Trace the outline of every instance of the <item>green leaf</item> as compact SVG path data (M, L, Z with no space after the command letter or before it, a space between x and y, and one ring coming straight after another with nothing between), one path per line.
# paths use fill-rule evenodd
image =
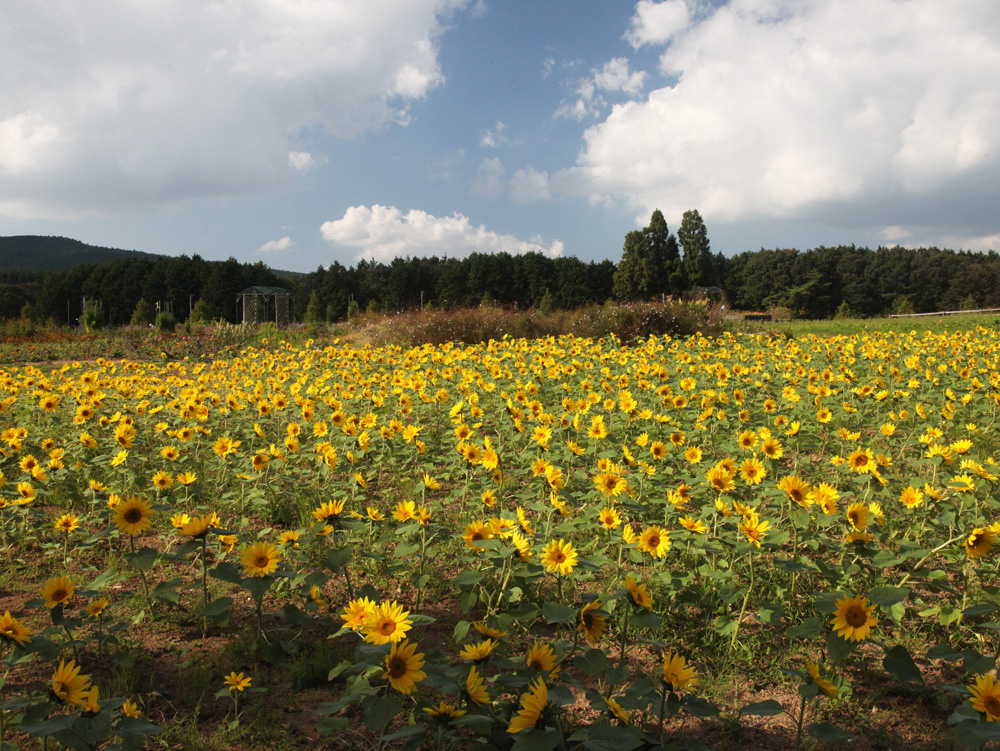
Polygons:
M740 714L756 716L775 716L784 713L784 708L780 703L772 699L753 703L746 705L740 710Z
M341 573L346 566L350 563L352 555L352 550L348 547L333 549L328 551L324 561L325 567L336 573Z
M174 605L180 604L180 596L176 590L179 586L183 584L183 580L179 578L174 578L168 581L161 582L149 592L152 599Z
M573 666L584 672L587 676L592 677L604 672L608 666L607 656L603 650L595 649L591 649L573 659Z
M835 662L839 662L849 656L854 650L857 645L857 642L848 641L838 635L834 632L830 632L827 637L827 646L830 659Z
M594 724L588 729L587 738L582 745L591 751L631 751L643 745L643 740L635 735L632 731L625 727L608 724Z
M888 550L880 550L871 560L871 564L876 567L880 568L884 568L896 565L904 561L906 559L896 555Z
M474 570L469 570L461 573L452 580L454 584L464 590L465 589L473 586L481 581L483 575L480 571Z
M127 562L134 568L144 572L149 570L156 562L159 556L159 552L153 548L145 547L136 552L126 555Z
M823 629L823 625L819 617L809 617L800 624L794 625L787 628L784 633L787 638L799 638L804 639L813 638L820 635Z
M57 715L48 719L37 721L22 721L19 726L20 731L36 737L41 737L51 735L55 733L67 730L73 726L77 719L76 715Z
M236 566L230 562L226 561L220 563L215 567L208 571L209 576L216 579L230 583L240 585L242 581L242 577Z
M572 621L577 617L577 609L557 603L547 601L543 603L542 612L543 616L548 624L564 623Z
M110 568L93 580L86 588L92 590L100 591L117 582L120 578L116 569Z
M636 627L651 630L659 629L661 624L660 618L657 614L650 611L645 610L632 614L629 618L629 623Z
M377 731L389 724L402 708L401 700L394 695L390 694L383 696L370 696L362 704L364 712L364 723L370 730Z
M688 696L684 703L684 709L689 713L697 717L707 717L719 715L720 711L716 705L699 696Z
M161 728L141 718L123 716L115 726L114 733L123 739L138 737L142 737L159 734L163 732Z
M471 622L466 620L459 620L454 627L452 640L455 644L459 644L467 635L471 626Z
M826 722L809 724L807 730L811 736L822 742L837 743L846 741L851 738L851 734L835 725Z
M982 603L968 607L962 611L963 615L970 616L974 616L990 614L997 610L997 606L992 603Z
M561 738L561 734L553 731L548 732L540 730L536 728L533 728L516 733L514 737L516 739L510 751L550 751L559 745Z
M731 635L737 629L738 623L735 619L730 618L727 616L718 616L713 622L713 627L720 635L725 636Z
M869 603L877 605L883 608L887 608L906 599L910 592L909 588L903 587L877 587L870 590L868 594L868 599Z
M208 603L205 607L198 610L196 614L201 617L207 618L216 622L215 619L224 614L228 614L234 603L233 599L229 597L220 597Z
M896 645L886 652L883 662L883 667L891 674L905 682L923 682L921 673L907 649L902 645Z

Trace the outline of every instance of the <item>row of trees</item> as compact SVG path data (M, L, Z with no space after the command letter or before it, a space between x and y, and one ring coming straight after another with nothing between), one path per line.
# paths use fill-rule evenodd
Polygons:
M886 314L1000 307L1000 255L994 252L980 253L933 248L907 249L898 247L871 249L852 246L818 248L803 252L795 250L763 250L743 253L728 259L722 285L733 308L744 310L760 310L778 306L788 308L796 316L815 319L830 318L839 313L866 317Z
M440 308L494 303L521 308L570 309L610 299L641 300L680 295L692 289L721 288L734 310L759 310L782 306L801 318L827 318L840 314L871 316L894 312L925 312L975 307L1000 307L1000 257L992 251L986 254L936 249L824 247L802 252L794 249L749 251L729 258L711 251L707 230L698 210L686 211L676 236L670 232L661 211L655 210L647 227L626 233L621 261L584 262L574 257L551 258L542 254L475 253L465 258L396 258L387 264L363 260L348 268L337 262L308 274L280 276L262 263L214 262L199 257L132 256L108 262L79 264L65 271L0 271L0 318L24 314L75 324L83 313L83 300L100 301L101 315L112 325L146 320L158 309L172 312L176 318L239 321L238 293L250 286L286 287L293 292L293 319L309 321L338 320L357 310L397 311L430 304Z
M175 257L159 256L152 259L130 258L101 263L81 264L66 270L44 272L40 283L36 282L34 299L11 298L10 305L22 305L14 310L0 308L0 317L15 317L24 312L41 319L51 319L60 323L76 324L83 313L84 300L99 303L101 316L111 325L129 324L138 311L147 320L156 309L173 312L178 320L185 321L194 309L203 320L223 319L233 322L239 321L238 294L249 286L286 286L273 271L260 262L253 264L241 263L232 258L226 261L207 261L196 255ZM0 275L6 281L7 271ZM0 292L8 285L0 284Z
M552 258L539 253L516 255L502 252L494 254L476 253L462 259L430 257L394 258L390 264L362 261L349 269L338 263L320 268L297 281L294 308L299 319L323 318L330 320L345 317L351 304L362 310L403 310L429 304L439 307L472 306L489 303L526 308L533 307L571 309L611 298L615 264L608 260L597 263L581 261L574 257Z

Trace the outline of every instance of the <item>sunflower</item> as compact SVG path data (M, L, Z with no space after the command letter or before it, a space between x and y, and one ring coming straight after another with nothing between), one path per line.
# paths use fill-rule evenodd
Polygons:
M63 576L56 578L51 578L47 580L41 592L42 597L46 600L45 605L50 608L54 608L56 605L68 603L74 593L74 586L68 577Z
M619 703L614 699L610 697L604 697L605 701L608 706L608 711L610 715L616 718L621 722L625 724L629 724L630 718L630 714L627 710L623 709Z
M153 509L145 500L137 496L129 496L116 506L113 521L118 528L133 537L142 533L152 524Z
M99 619L110 602L105 598L95 598L88 603L85 608L86 611L91 617Z
M455 705L441 700L437 706L431 707L424 707L422 710L439 722L447 723L454 719L459 718L466 714L466 710L460 710Z
M731 491L735 488L735 483L732 476L723 468L718 465L709 469L706 475L706 483L715 490L720 493L725 493Z
M483 621L477 621L472 624L476 631L483 636L494 639L499 639L508 635L509 632L503 631L490 626Z
M752 485L758 484L766 477L767 473L766 469L761 461L754 456L745 460L740 466L740 476L747 484Z
M459 656L461 659L479 663L488 659L500 642L489 638L480 642L466 645L460 650Z
M529 686L529 691L521 695L520 704L516 716L512 718L507 730L508 733L516 733L522 730L535 727L547 706L548 700L547 687L544 681L540 678Z
M859 502L850 505L846 512L846 516L855 531L862 531L866 529L870 522L870 513L869 508L864 504Z
M996 543L998 534L989 528L975 528L964 543L965 550L969 559L978 558L990 552Z
M801 506L807 506L810 502L810 495L811 489L809 485L796 475L789 475L778 481L778 488L785 491L789 498Z
M0 615L0 636L5 641L12 641L22 647L30 641L33 630L29 627L24 625L17 619L11 616L10 611L5 611L2 617Z
M133 700L129 699L123 703L121 709L123 714L128 717L139 718L141 714L139 707Z
M520 561L524 563L530 562L532 555L530 543L526 537L515 531L511 536L511 543L516 549Z
M392 687L403 694L410 694L416 689L416 684L424 679L427 675L420 669L424 664L424 653L415 653L417 645L404 640L393 644L385 662L385 671L381 676L387 679Z
M68 704L86 706L86 695L90 688L90 681L88 677L79 675L80 669L72 660L68 663L62 661L52 676L51 683L52 692L58 700Z
M831 620L831 624L838 635L849 641L861 641L869 637L872 626L876 624L876 618L872 615L875 605L868 605L866 597L844 597L836 602L836 610L834 616Z
M377 645L400 641L404 638L404 634L412 627L412 621L408 619L409 611L403 611L402 606L395 601L380 603L364 621L361 627L365 641Z
M56 530L67 534L74 531L80 527L79 520L77 516L70 514L65 514L57 519L54 526Z
M610 471L604 471L597 474L593 479L596 488L606 497L617 497L624 491L627 486L627 481L616 472Z
M247 676L242 672L238 673L232 672L224 679L224 684L230 692L237 691L241 693L247 688L251 686L252 681L252 677Z
M190 472L184 472L186 473L181 473L176 476L176 481L182 485L189 486L194 483L197 479L197 474Z
M253 544L244 550L241 556L241 563L244 567L244 571L247 576L257 576L262 577L273 573L281 560L281 553L275 545L262 541Z
M599 599L587 604L580 610L579 623L576 630L582 633L584 637L589 643L593 644L599 641L607 629L606 617L601 611L603 604Z
M655 559L663 558L671 545L669 533L658 525L651 525L640 534L638 545L638 549L643 552L647 552Z
M207 535L210 528L218 522L218 516L213 512L208 514L188 520L178 528L178 533L183 536L191 537L195 539L202 539Z
M550 542L542 551L542 560L548 571L564 576L569 575L578 563L578 555L576 549L570 544L559 538L559 540Z
M344 509L345 502L341 500L336 500L324 502L311 512L316 522L323 522L324 524L331 525L338 522Z
M743 517L743 521L739 524L739 528L744 534L749 542L760 549L761 541L770 526L770 522L766 521L761 521L755 514Z
M393 513L393 517L396 521L403 522L411 520L416 511L416 505L414 501L403 501L398 502Z
M478 704L485 706L491 704L491 700L489 695L484 686L483 678L479 673L477 667L473 666L470 671L465 684L465 692L470 700Z
M602 526L607 530L612 530L618 528L622 522L621 516L617 510L611 507L603 507L599 513L598 519Z
M991 675L981 675L976 679L975 685L967 687L973 698L972 705L975 710L986 714L986 718L989 722L1000 720L1000 687L997 683L995 677Z
M708 530L707 526L703 521L694 519L690 515L680 518L679 523L686 529L697 534L706 534Z
M653 601L650 595L647 593L645 584L637 584L633 576L628 576L625 581L625 586L632 602L636 605L644 608L648 610L652 610Z
M165 471L159 471L152 476L152 482L155 487L160 490L166 490L171 488L174 482L169 473Z
M688 666L684 657L671 651L665 655L663 667L663 681L671 692L679 692L685 689L693 690L698 684L697 674L693 666Z
M377 608L377 604L365 597L349 601L340 617L344 620L344 626L353 630L358 631L362 629L366 621L372 617Z
M536 642L529 651L525 659L525 665L539 671L545 671L551 673L559 671L556 665L556 657L551 645Z
M809 682L817 685L820 693L829 698L836 698L839 692L838 688L831 682L822 676L818 665L806 659L806 667L809 674Z
M481 548L477 543L494 538L494 532L492 527L489 523L480 521L474 521L468 524L462 536L466 546L477 550Z

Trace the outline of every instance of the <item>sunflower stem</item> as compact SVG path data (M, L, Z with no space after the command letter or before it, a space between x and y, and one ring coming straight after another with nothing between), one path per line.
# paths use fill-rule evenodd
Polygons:
M738 635L742 622L754 584L754 569L753 564L754 558L752 549L748 554L750 580L741 608L736 624L731 641L731 648L735 647Z
M803 725L806 702L805 697L801 697L801 701L799 714L796 723L796 738L795 751L799 751L801 747Z

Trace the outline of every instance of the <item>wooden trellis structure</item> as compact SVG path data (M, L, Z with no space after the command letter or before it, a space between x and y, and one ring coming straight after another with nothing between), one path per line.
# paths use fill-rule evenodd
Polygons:
M238 298L242 311L242 323L249 325L258 325L273 320L277 328L285 328L289 325L291 292L287 289L274 287L254 286L246 289L239 293Z

